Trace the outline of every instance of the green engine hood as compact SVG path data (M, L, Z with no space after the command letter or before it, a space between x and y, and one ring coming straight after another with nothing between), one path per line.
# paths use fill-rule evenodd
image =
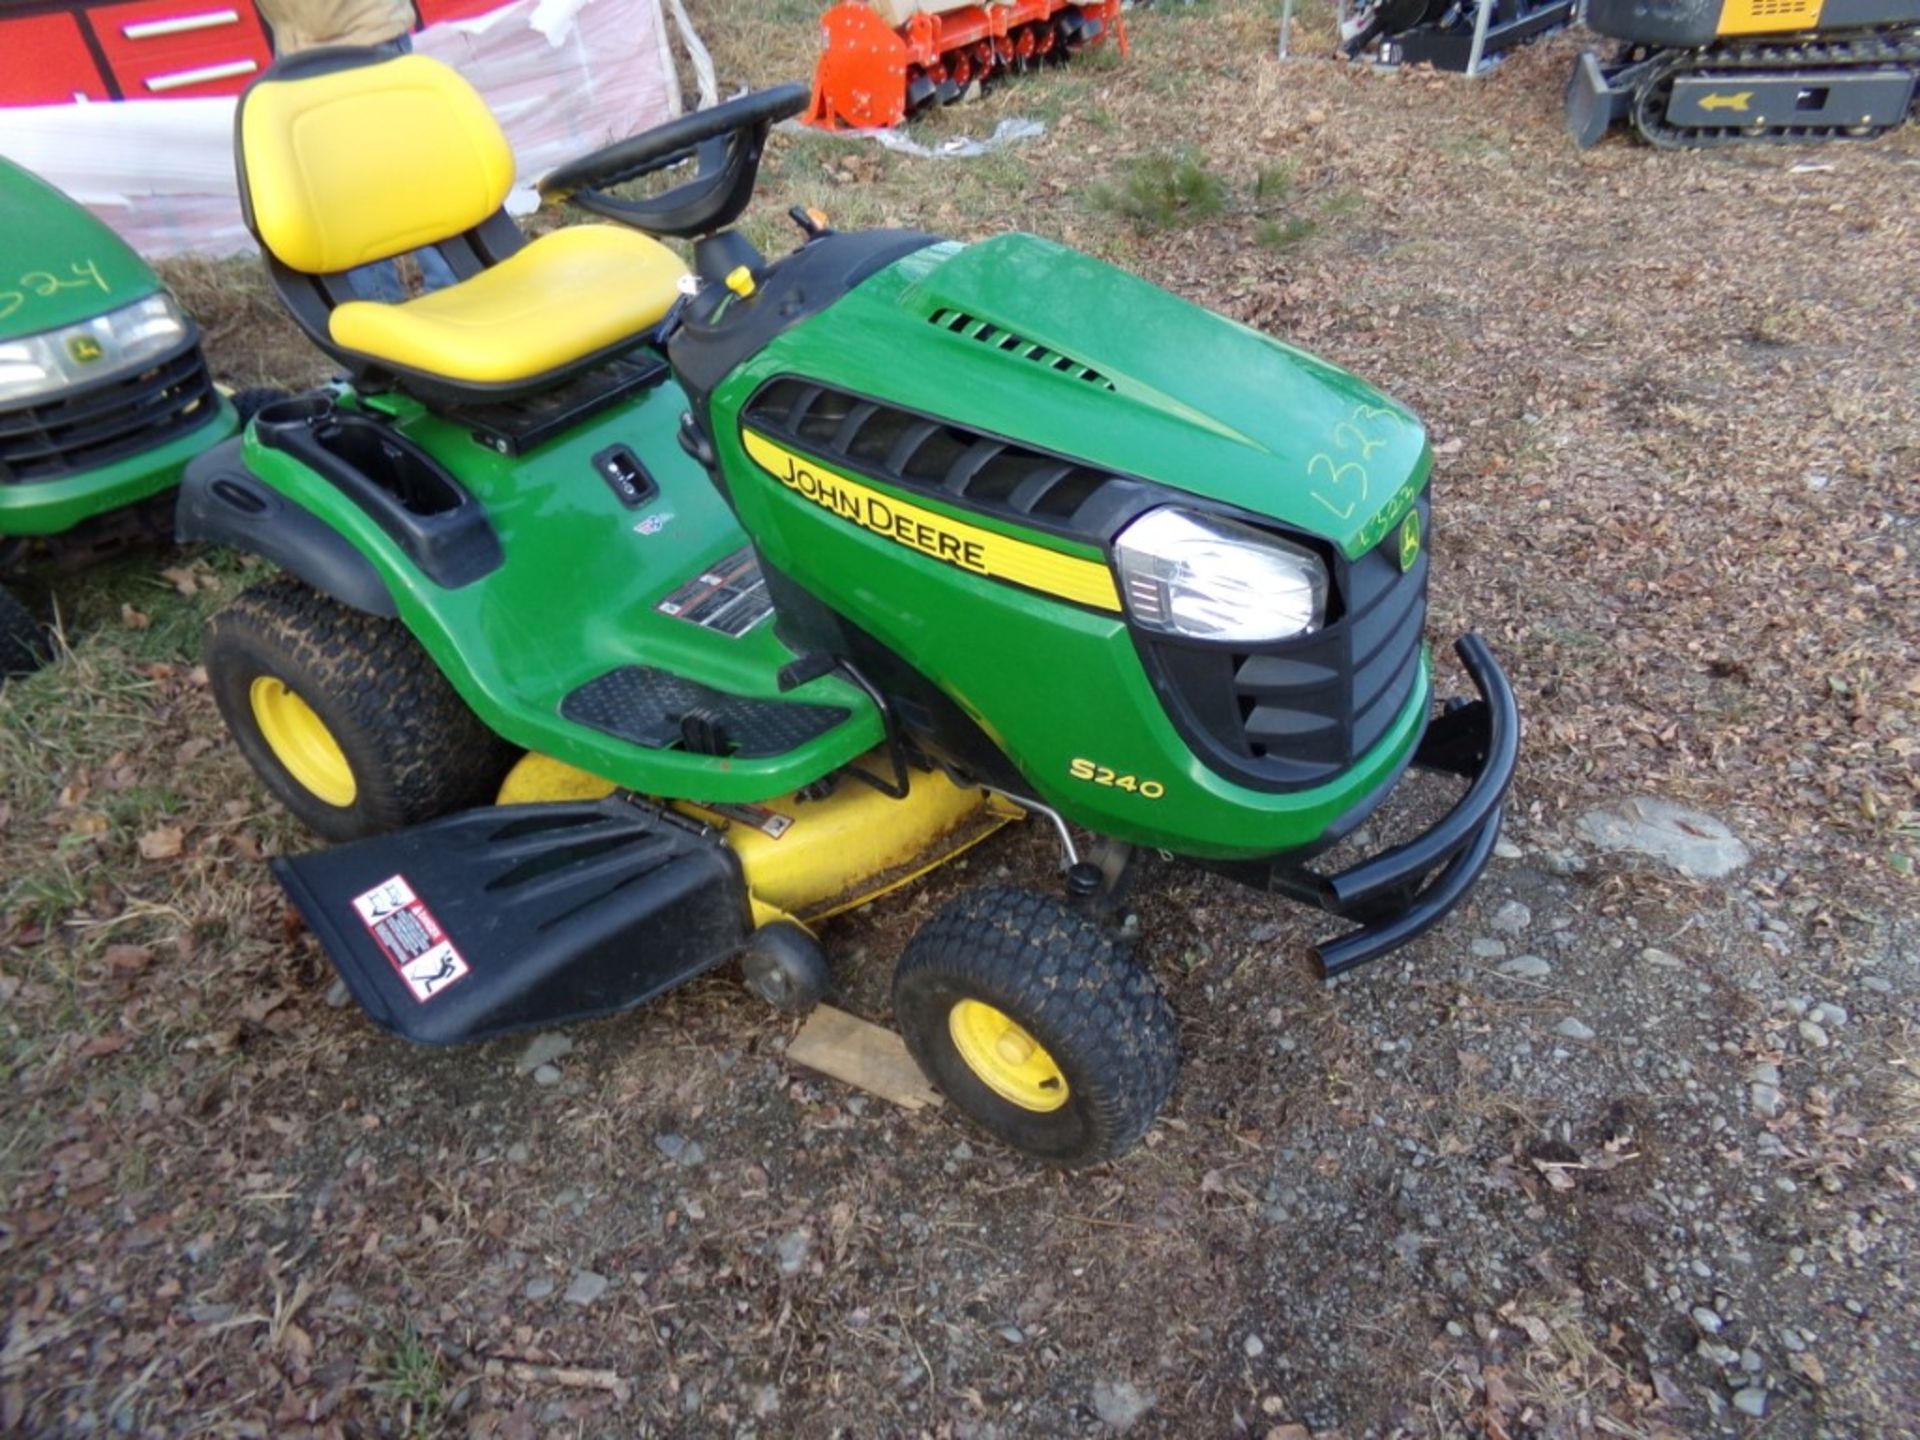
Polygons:
M1432 461L1423 430L1404 408L1331 365L1072 250L1032 236L1010 235L967 246L943 243L899 261L769 347L752 367L757 373L798 372L884 400L1227 504L1324 537L1351 557L1375 545L1425 482Z
M73 324L137 299L160 288L156 275L113 231L65 194L22 168L0 158L0 316L0 339L8 339Z

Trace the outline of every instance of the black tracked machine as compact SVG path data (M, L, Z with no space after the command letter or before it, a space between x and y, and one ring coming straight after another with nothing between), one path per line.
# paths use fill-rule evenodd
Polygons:
M1376 62L1384 65L1427 64L1437 69L1473 75L1483 73L1507 52L1528 41L1570 24L1575 11L1573 0L1453 0L1368 0L1340 6L1340 53L1356 61L1372 49Z
M1588 51L1577 60L1567 91L1567 122L1575 142L1583 148L1596 144L1616 121L1628 119L1647 141L1661 147L1701 147L1748 142L1799 143L1843 138L1870 139L1904 123L1912 112L1920 73L1920 0L1589 0L1585 23L1598 33L1623 42L1610 62Z

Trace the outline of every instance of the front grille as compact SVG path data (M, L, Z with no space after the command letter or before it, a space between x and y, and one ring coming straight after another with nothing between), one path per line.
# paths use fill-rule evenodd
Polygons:
M1397 526L1387 539L1359 559L1338 565L1334 585L1342 608L1324 629L1300 639L1248 650L1139 634L1143 659L1165 706L1186 739L1211 768L1236 781L1272 791L1308 788L1333 778L1377 744L1404 707L1416 684L1426 607L1427 546L1407 572L1400 569ZM1420 498L1421 534L1428 534L1428 499Z
M197 342L189 341L183 348L150 367L83 390L12 409L0 409L0 482L29 482L67 477L152 448L209 420L218 411L213 386Z
M761 387L743 411L744 425L771 438L786 440L823 461L955 505L1093 543L1105 543L1119 526L1160 496L1155 487L979 431L798 378L778 378Z

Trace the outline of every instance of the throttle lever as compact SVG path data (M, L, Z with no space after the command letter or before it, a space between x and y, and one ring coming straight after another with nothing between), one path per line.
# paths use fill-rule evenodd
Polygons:
M803 233L808 243L834 233L827 216L819 209L794 204L788 211L788 216Z

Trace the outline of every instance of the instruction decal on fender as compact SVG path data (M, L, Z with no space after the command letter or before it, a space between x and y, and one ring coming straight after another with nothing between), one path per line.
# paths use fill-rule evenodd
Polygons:
M468 965L403 876L397 875L352 900L353 905L378 946L419 1003L428 1001L471 972Z
M756 557L751 547L744 547L677 588L654 606L657 611L735 638L743 635L772 613L772 603Z
M1111 569L1101 561L1079 557L963 522L881 491L815 461L792 452L752 430L742 428L742 442L749 456L789 490L863 529L965 571L1117 614L1121 608Z

